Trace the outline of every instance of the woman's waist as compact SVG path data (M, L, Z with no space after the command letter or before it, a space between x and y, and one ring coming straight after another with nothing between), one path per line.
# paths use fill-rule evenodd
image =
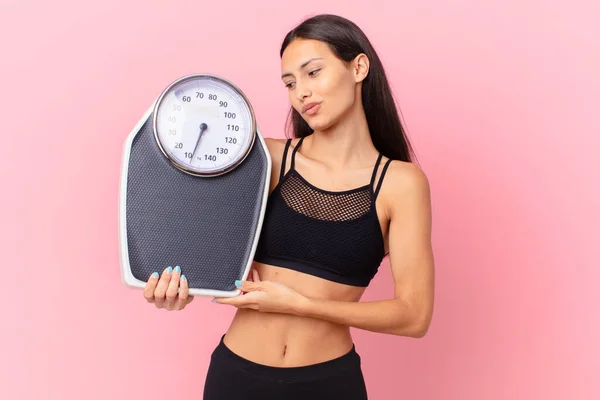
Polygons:
M294 315L262 312L250 309L238 309L236 314L224 338L224 343L232 351L242 357L257 363L271 366L286 367L309 365L333 359L345 354L351 350L353 343L349 327L322 320Z

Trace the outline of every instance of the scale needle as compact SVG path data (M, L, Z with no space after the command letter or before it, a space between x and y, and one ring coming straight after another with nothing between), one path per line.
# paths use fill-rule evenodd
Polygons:
M194 150L192 154L192 158L191 162L193 162L196 150L197 150L201 137L203 133L207 128L207 124L206 123L202 123L201 125L200 123L200 130L196 143Z

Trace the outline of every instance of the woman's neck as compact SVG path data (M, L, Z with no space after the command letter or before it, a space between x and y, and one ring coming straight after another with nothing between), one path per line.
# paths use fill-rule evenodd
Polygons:
M359 107L354 107L335 124L325 130L317 130L302 142L302 153L306 156L318 160L332 170L367 168L371 167L379 154L373 144L362 104L358 103Z

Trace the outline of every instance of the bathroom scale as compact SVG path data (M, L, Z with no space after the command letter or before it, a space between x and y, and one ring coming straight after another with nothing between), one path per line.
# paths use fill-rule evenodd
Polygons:
M119 198L119 247L122 281L128 287L143 288L151 274L156 271L160 274L168 266L179 266L186 277L191 295L229 297L241 294L234 282L248 277L262 226L269 190L271 162L267 147L258 127L252 106L245 94L228 79L212 74L194 74L177 79L167 86L147 110L126 138L123 150Z

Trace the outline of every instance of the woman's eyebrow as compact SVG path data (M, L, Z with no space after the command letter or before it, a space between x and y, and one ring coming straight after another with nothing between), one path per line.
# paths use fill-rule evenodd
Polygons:
M317 60L322 59L322 57L314 57L304 62L300 67L300 69L304 68L305 67L311 62ZM281 78L283 79L284 78L288 76L292 76L293 74L289 72L282 74Z

